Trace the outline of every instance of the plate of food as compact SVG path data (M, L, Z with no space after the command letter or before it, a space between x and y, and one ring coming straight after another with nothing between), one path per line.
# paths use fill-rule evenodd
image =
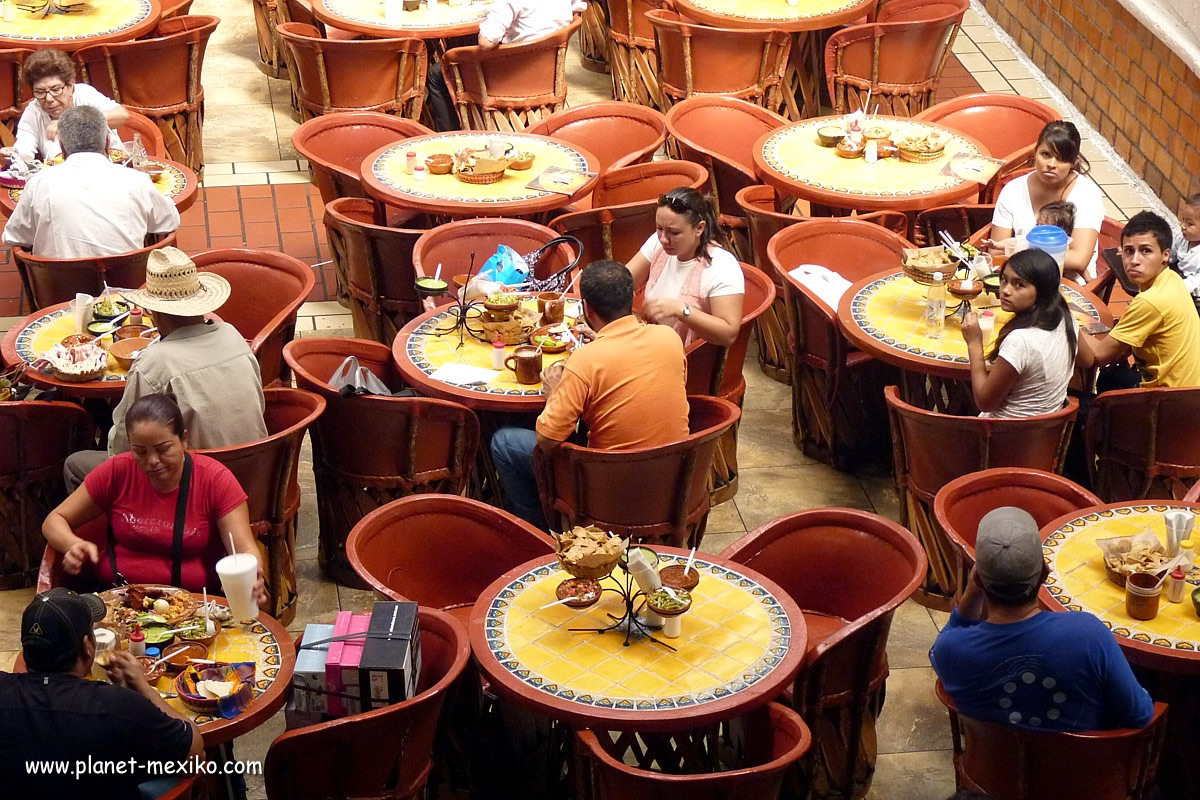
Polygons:
M1160 573L1165 570L1171 561L1159 539L1153 532L1144 531L1141 533L1129 536L1110 537L1096 540L1097 546L1101 549L1106 574L1110 581L1123 588L1129 575L1140 572L1147 573Z
M572 328L564 323L557 323L552 325L543 326L534 330L529 339L530 343L541 348L544 353L549 354L559 353L573 348L579 341Z
M136 623L152 627L156 625L177 626L195 615L197 604L190 592L173 587L155 584L134 584L108 590L99 594L109 610L103 622L129 627Z

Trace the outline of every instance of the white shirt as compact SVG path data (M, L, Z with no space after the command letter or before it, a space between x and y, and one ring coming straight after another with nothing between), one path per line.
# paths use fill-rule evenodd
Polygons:
M51 140L46 137L46 129L52 120L36 100L30 100L26 106L19 121L15 138L14 149L24 157L27 162L39 157L44 161L61 154L61 146L57 138ZM74 106L92 106L104 113L120 105L87 84L78 83L74 85ZM121 140L115 130L109 130L109 148L121 148Z
M35 255L48 258L84 258L119 254L143 248L146 233L167 233L179 228L180 216L173 202L158 191L147 174L111 162L105 153L77 153L69 156L63 164L43 169L29 180L3 232L3 243L31 247Z
M571 22L574 13L582 12L587 5L581 0L496 0L490 6L485 19L481 24L479 34L488 40L505 44L536 39L567 27Z
M707 299L721 296L745 294L744 275L737 259L730 252L715 246L710 249L711 262L701 274L699 295ZM682 262L675 256L669 256L663 270L653 288L647 288L646 298L679 298L693 267L697 268L698 262L696 258ZM644 244L640 251L651 263L662 248L655 233Z
M1181 233L1176 233L1172 245L1172 251L1178 260L1178 265L1188 289L1193 295L1200 296L1200 243L1194 244L1187 241Z
M1009 183L1002 190L997 200L992 222L995 227L1012 229L1014 237L1024 237L1036 225L1037 210L1033 209L1028 187L1030 175L1025 175ZM1074 204L1076 209L1073 229L1088 229L1099 233L1105 216L1103 194L1098 185L1089 177L1080 174L1076 179L1068 195L1063 199ZM1096 278L1097 250L1094 250L1085 273L1087 279Z
M1017 380L999 408L992 412L980 413L984 417L1017 418L1051 413L1061 409L1066 399L1067 388L1074 371L1074 353L1069 350L1065 326L1061 324L1053 331L1030 327L1015 330L1004 339L997 355L1009 364L1018 374Z

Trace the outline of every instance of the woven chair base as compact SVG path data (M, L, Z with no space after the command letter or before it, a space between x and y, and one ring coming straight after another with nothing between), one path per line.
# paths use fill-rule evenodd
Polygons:
M259 56L258 69L271 78L285 78L287 70L282 51L275 33L276 3L272 0L254 0L253 7Z
M519 133L534 125L565 107L565 102L537 106L514 108L487 108L481 105L470 103L460 103L457 107L459 117L464 123L464 130L493 131L507 133Z
M169 159L184 164L201 176L204 162L202 132L202 110L181 112L165 115L155 114L153 109L131 106L130 109L150 117L154 120L163 136Z
M668 109L657 78L657 59L655 50L634 47L613 40L609 41L609 62L615 99L650 107L664 112Z
M286 521L276 530L259 532L266 525L257 522L252 527L258 539L258 546L263 558L266 588L270 596L270 606L266 609L269 614L285 626L291 623L296 616L298 596L298 582L296 574L296 541L298 506L289 511Z
M738 475L737 452L739 423L735 423L727 432L718 439L713 458L709 481L710 506L715 506L732 499L736 496L738 488ZM735 403L742 409L745 397L745 384L743 381L739 388L723 398Z
M927 87L923 85L918 89L907 91L879 87L875 87L870 92L872 107L879 104L879 113L902 117L913 117L929 108L932 104L937 84ZM834 109L837 114L848 113L847 109L860 109L867 98L868 89L842 83L835 86L836 101Z
M913 595L917 602L924 606L935 610L948 611L954 607L954 597L959 587L959 563L957 550L934 516L932 506L918 498L905 488L901 486L901 524L916 535L927 555L928 567L926 577Z
M0 487L0 590L23 588L34 585L46 544L41 532L41 524L45 517L64 498L60 470L46 470L52 474L17 482L15 485Z
M610 73L608 46L608 25L604 5L596 0L591 0L582 13L582 25L580 29L578 42L581 66L590 71L600 73Z
M775 380L786 385L791 384L791 373L787 363L788 345L788 330L786 302L782 290L777 290L775 301L756 321L756 335L760 368L763 373Z
M878 755L877 719L882 709L885 691L882 687L867 698L860 725L855 726L853 708L848 705L827 707L815 715L805 715L813 736L813 743L808 755L800 762L799 768L790 772L783 796L808 800L861 800L870 790ZM853 770L847 783L849 754L858 750Z
M879 362L871 362L847 371L832 406L826 404L827 380L825 372L805 365L794 365L792 385L793 436L796 446L807 455L844 470L866 461L890 455L890 440L886 424L886 410L881 389L891 377L892 370Z

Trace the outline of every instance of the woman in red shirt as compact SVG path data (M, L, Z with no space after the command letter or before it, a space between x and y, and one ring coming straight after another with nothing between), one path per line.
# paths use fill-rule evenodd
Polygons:
M250 528L247 497L231 471L208 456L187 454L187 434L180 411L173 398L162 394L145 395L131 406L125 418L131 450L110 458L88 475L83 484L46 517L42 531L50 546L61 553L64 572L75 576L90 564L102 584L110 586L125 582L169 584L197 592L206 587L215 591L220 584L215 572L215 563L228 552L252 553L259 561L256 597L261 607L267 602L261 557ZM104 549L75 533L81 526L103 517L109 526Z

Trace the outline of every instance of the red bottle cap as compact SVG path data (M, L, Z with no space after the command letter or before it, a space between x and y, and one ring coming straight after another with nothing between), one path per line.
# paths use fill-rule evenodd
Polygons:
M1176 566L1174 570L1171 572L1170 577L1176 580L1186 580L1186 575L1180 566Z
M141 632L140 628L140 624L135 624L134 630L129 637L131 641L144 641L144 633Z

